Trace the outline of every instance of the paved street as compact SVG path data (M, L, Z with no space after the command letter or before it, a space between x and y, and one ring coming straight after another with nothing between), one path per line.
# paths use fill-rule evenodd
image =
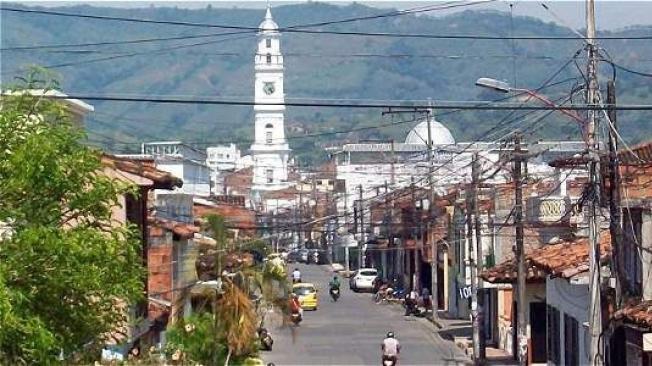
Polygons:
M304 311L304 320L299 327L282 327L277 323L268 325L275 341L273 351L261 353L266 363L273 362L276 366L290 365L380 365L380 343L388 331L394 331L402 346L399 365L455 365L466 359L459 349L451 342L442 339L424 319L403 316L400 308L390 305L377 305L373 303L369 293L354 293L348 289L348 279L342 279L342 296L337 303L332 302L328 293L327 285L330 275L325 266L310 266L290 264L290 272L295 266L301 270L304 281L314 283L319 289L320 301L319 310L312 312Z

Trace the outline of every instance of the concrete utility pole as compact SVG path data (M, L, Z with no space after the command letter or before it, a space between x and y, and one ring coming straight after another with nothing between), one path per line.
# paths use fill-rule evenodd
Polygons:
M358 186L359 190L359 198L358 211L360 224L359 229L360 237L358 249L358 268L363 268L363 257L362 253L365 241L364 223L363 200L363 189L361 184Z
M590 298L589 315L589 334L590 338L589 359L592 365L603 365L602 355L603 355L600 336L602 332L600 276L599 229L600 231L599 214L600 180L598 175L600 171L599 162L599 142L596 136L599 110L594 107L598 107L597 52L595 41L596 34L594 0L586 0L587 44L588 57L587 68L587 74L588 84L586 98L586 104L594 109L588 110L588 119L587 134L589 150L589 177L592 197L589 201L588 210L590 254L590 268L589 291Z
M432 234L432 230L434 229L434 205L435 197L434 184L433 151L432 128L432 110L428 110L426 115L428 124L427 136L428 156L428 171L429 193L428 221L426 231L428 240L431 247L431 290L432 320L435 321L438 317L438 310L439 306L438 297L438 254L437 245Z
M478 340L477 348L478 352L475 359L477 364L484 364L486 357L484 319L484 300L483 283L478 274L484 267L484 261L482 243L481 226L478 199L478 194L480 178L480 173L479 156L477 152L473 155L472 168L472 172L473 192L472 201L475 231L475 258L476 268L475 272L476 278L476 287L474 291L476 294L476 314L474 318L474 332L478 333L477 342Z
M523 182L522 171L522 166L525 156L521 148L521 138L520 133L515 134L514 158L514 168L513 179L515 183L515 195L514 218L516 237L516 241L517 277L517 322L518 360L520 365L527 366L527 334L526 330L527 326L526 319L526 302L525 298L526 290L526 275L524 245L523 208L522 186Z
M348 276L350 270L349 242L348 238L350 238L349 223L348 198L348 192L345 186L344 192L345 210L345 221L346 235L347 239L345 245L345 270Z
M475 181L473 176L471 184L467 185L466 194L466 213L467 235L471 281L471 314L473 329L472 337L473 345L473 358L475 364L479 364L478 360L479 354L479 347L480 343L479 338L479 327L477 309L477 279L478 275L477 258L477 252L475 248L473 231L474 231L473 217L475 197ZM472 158L473 160L473 164L476 164L477 157L475 153Z
M411 183L410 187L411 193L411 200L412 222L410 226L410 230L414 237L413 261L413 265L412 290L418 291L419 286L418 255L418 243L417 236L420 229L419 220L417 218L416 203L414 177L411 177Z
M303 203L302 184L299 189L299 220L298 224L299 236L299 247L301 248L305 248L304 238L303 213Z

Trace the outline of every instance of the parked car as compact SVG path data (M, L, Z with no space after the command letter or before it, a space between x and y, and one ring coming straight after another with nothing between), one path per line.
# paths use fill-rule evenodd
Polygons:
M298 250L293 250L289 252L287 256L287 263L301 262L301 256Z
M299 253L299 262L306 263L308 263L309 259L309 250L307 249L300 249L298 253Z
M374 280L378 275L378 271L374 268L361 268L354 272L354 273L350 278L349 283L350 289L355 291L364 290L373 290L373 284Z

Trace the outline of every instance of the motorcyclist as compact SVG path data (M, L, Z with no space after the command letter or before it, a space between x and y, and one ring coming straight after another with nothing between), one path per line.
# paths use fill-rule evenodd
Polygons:
M329 288L330 290L337 289L339 290L341 284L338 276L336 275L334 275L332 279L329 283Z
M381 348L382 352L382 359L383 365L385 361L391 361L392 365L396 365L398 356L400 352L400 345L399 341L395 338L394 333L390 331L387 333L386 337L382 342Z
M300 319L302 319L303 313L301 305L297 294L292 294L290 300L289 305L291 314L299 314Z
M408 315L414 314L417 307L418 295L418 293L413 288L413 290L409 292L406 296L405 301L405 316L410 316Z
M301 273L298 268L295 268L293 272L292 273L292 279L293 283L297 283L301 282Z

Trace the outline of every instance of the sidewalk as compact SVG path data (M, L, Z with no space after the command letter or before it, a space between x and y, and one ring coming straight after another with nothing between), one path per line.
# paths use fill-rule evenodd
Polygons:
M470 358L473 352L472 345L472 324L470 320L450 318L446 317L445 313L440 312L438 318L433 322L431 317L423 318L426 322L430 323L432 327L436 328L436 332L444 339L454 342L456 346L460 347ZM485 365L519 365L507 351L488 346L486 348L486 356L487 360Z

